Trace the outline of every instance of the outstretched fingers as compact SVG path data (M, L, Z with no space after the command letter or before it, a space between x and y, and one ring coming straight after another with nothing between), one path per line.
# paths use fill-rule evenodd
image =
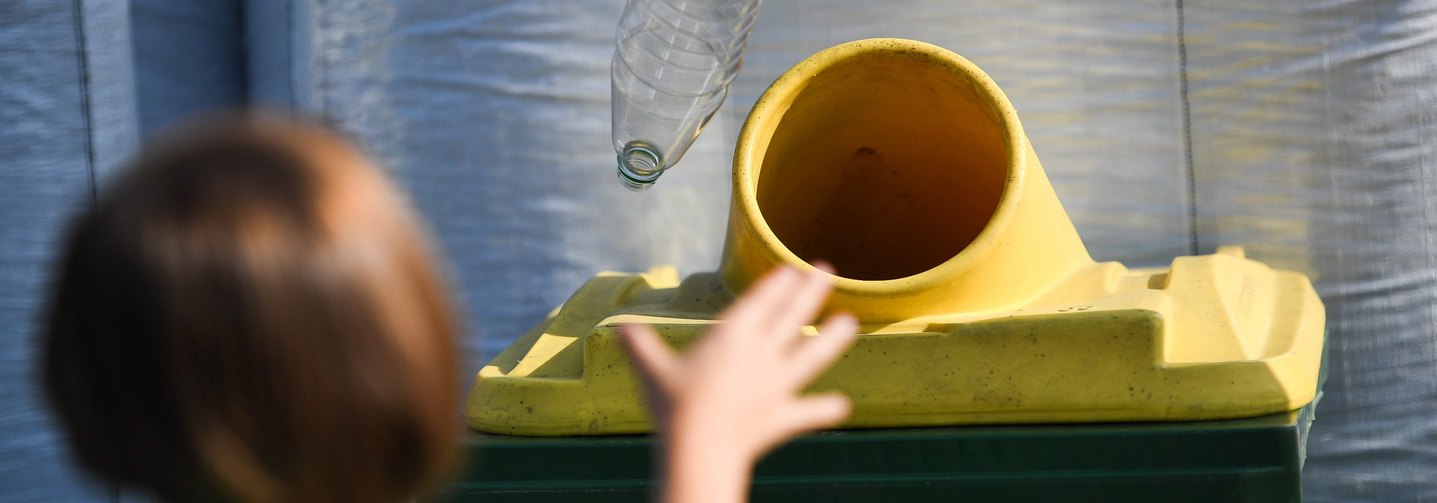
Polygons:
M821 429L837 425L847 418L851 410L851 403L847 397L837 391L801 397L786 407L779 417L779 428L783 434L781 438L787 438L800 433Z
M856 339L859 326L857 319L849 313L841 313L830 316L819 327L817 336L800 338L791 353L787 367L790 373L790 383L795 387L802 387L811 381L849 348Z
M756 335L754 327L766 327L787 304L788 300L794 289L800 286L804 276L796 269L786 266L780 266L767 274L752 285L748 291L731 305L720 317L730 323L734 324L736 333Z
M815 317L830 294L832 287L832 281L829 274L821 271L804 272L802 279L787 299L782 300L788 304L780 307L770 327L775 332L767 335L777 343L785 344L797 337L801 326L808 325Z
M618 327L624 347L635 362L641 374L649 385L668 396L673 391L675 377L678 373L679 359L672 349L667 346L651 326L642 324L628 324Z

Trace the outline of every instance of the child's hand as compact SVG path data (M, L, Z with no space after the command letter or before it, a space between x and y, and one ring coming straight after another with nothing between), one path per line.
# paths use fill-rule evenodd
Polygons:
M838 392L801 397L797 393L835 360L854 340L858 322L849 314L837 314L824 321L817 337L801 337L798 328L811 322L831 290L829 275L821 272L804 273L790 267L781 267L765 276L721 315L722 322L682 356L676 354L646 325L623 326L623 338L645 381L651 411L664 442L666 461L665 499L671 501L738 501L744 498L752 466L763 453L797 433L837 424L849 414L849 402Z

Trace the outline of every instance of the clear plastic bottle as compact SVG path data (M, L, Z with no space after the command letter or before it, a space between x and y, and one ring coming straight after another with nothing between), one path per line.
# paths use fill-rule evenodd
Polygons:
M612 138L617 154L619 178L630 188L646 189L683 156L726 97L729 85L738 74L748 37L762 0L629 0L617 30L616 50L611 67L612 91Z

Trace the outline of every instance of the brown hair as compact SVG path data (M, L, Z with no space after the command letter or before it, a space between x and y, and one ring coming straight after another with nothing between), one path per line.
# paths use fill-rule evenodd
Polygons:
M249 117L197 128L150 149L100 194L95 208L75 219L53 291L43 338L44 385L82 465L109 479L146 488L169 500L312 501L394 501L413 496L446 469L460 432L456 319L415 216L384 176L344 141L320 129L271 119Z

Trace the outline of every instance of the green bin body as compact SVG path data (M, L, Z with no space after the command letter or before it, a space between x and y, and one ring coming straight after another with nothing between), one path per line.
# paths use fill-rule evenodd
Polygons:
M1315 403L1295 413L1236 420L1171 423L953 427L833 431L799 438L772 453L757 466L750 497L755 501L1014 501L1277 502L1301 500L1300 470ZM570 501L575 502L644 501L655 486L651 476L653 436L537 438L474 434L464 442L468 460L458 479L444 488L443 501L526 502Z

